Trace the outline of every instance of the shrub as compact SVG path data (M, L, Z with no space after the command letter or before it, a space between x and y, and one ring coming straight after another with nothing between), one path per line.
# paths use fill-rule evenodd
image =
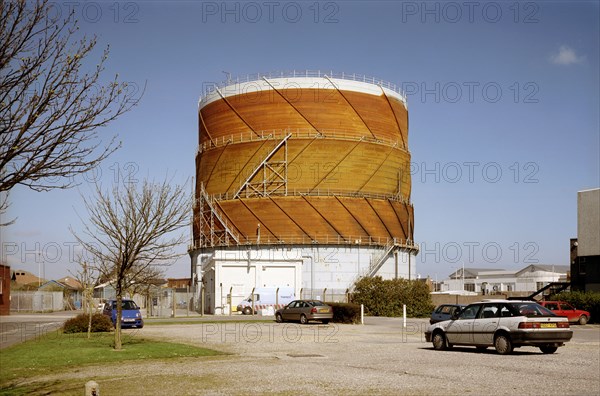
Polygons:
M63 328L64 333L84 333L88 331L89 315L84 313L77 316L66 321ZM92 321L91 332L109 332L113 330L113 325L110 319L106 316L100 313L92 314Z
M600 323L600 293L588 291L588 292L575 291L571 292L562 292L558 294L550 296L547 300L565 301L572 305L576 308L590 312L591 317L590 319L590 323Z
M349 303L337 303L327 302L325 303L333 308L333 317L332 321L336 323L355 324L360 323L360 305Z
M364 304L366 313L375 316L386 316L395 317L402 316L403 312L403 305L406 304L407 308L407 316L412 317L428 317L434 308L432 302L429 289L423 282L400 279L384 280L379 276L371 278L361 278L355 285L355 291L353 295L352 302L358 304Z

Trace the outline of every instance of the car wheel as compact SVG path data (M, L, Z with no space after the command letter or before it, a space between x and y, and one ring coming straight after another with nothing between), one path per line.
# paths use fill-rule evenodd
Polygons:
M446 339L444 334L440 331L437 331L433 336L432 340L433 348L436 350L445 350L446 348Z
M327 325L329 322L329 320L322 320L322 324L323 324Z
M579 325L585 325L588 321L588 320L587 316L583 315L580 316L578 321Z
M277 313L276 316L276 322L278 323L282 323L283 321L282 315L279 313Z
M513 350L513 346L509 336L505 334L501 334L497 335L494 341L494 345L496 350L499 354L504 355L510 354Z
M302 314L300 317L300 323L302 324L306 324L308 323L308 319L307 319L306 315Z
M540 349L542 353L547 354L553 354L558 348L559 347L551 346L541 346Z
M242 312L243 312L244 315L250 315L251 313L251 308L247 307L245 308L244 308Z

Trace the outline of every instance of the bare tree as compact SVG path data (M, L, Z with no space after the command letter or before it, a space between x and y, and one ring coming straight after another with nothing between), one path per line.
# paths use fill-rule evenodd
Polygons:
M108 54L108 47L104 51L96 67L89 73L82 70L96 44L96 38L77 37L78 25L72 14L64 21L52 20L50 11L53 3L43 0L31 4L24 0L0 1L0 194L0 213L6 211L8 204L7 193L18 183L37 191L74 186L74 176L89 171L121 146L114 136L103 142L99 139L97 128L105 126L136 105L135 90L128 89L127 83L119 83L117 77L104 83L101 77Z
M162 183L142 182L140 187L136 184L123 182L111 191L103 191L97 185L95 197L91 199L83 198L89 218L80 234L74 232L75 236L85 249L97 258L100 269L104 276L114 279L117 303L117 316L115 338L115 349L121 349L121 334L122 298L128 287L130 282L141 279L144 274L155 274L156 269L172 264L183 253L177 253L175 248L186 240L183 234L177 231L189 224L191 205L191 197L184 187L179 185L172 187L166 179Z
M99 277L98 269L91 263L90 263L81 256L78 256L77 260L79 267L75 273L70 272L81 285L83 289L84 305L83 307L84 311L88 313L88 326L87 339L91 338L92 319L95 309L93 302L93 292Z

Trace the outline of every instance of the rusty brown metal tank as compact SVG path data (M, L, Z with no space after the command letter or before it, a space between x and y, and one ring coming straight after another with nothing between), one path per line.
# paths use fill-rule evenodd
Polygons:
M250 76L216 86L200 99L198 109L199 146L196 158L196 199L193 228L194 249L249 244L364 244L384 246L392 242L398 245L413 246L414 216L411 202L410 155L408 147L408 114L406 101L399 89L392 84L357 75L316 72L292 72Z

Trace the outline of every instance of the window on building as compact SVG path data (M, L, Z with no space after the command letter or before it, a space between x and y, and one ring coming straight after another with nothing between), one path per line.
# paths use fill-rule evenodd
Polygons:
M475 290L475 284L465 284L464 286L464 290L467 291L469 291L474 292Z
M536 289L538 290L542 289L545 285L545 282L536 282Z

